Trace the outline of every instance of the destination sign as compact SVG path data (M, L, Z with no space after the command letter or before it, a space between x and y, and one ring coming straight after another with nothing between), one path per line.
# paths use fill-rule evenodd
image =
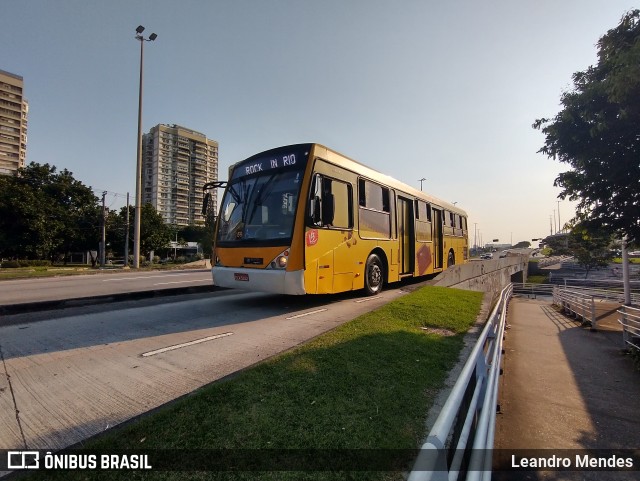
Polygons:
M234 168L231 180L250 175L264 173L277 169L297 169L302 170L306 164L309 153L309 148L305 145L303 149L286 149L278 149L254 156L238 164Z

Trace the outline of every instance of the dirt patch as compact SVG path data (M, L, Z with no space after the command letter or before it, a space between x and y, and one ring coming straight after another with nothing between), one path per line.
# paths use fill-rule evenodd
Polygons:
M456 334L453 332L449 330L441 328L421 327L420 329L426 332L436 334L445 337L455 336Z

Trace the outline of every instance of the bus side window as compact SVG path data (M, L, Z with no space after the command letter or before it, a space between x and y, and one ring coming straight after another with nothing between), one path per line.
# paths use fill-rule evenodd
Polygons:
M333 225L335 210L335 200L334 196L332 192L332 183L331 179L323 178L322 181L322 193L321 206L322 216L321 214L322 225L326 226Z
M309 221L311 225L315 227L344 228L352 228L353 222L352 189L350 184L318 175L315 176L311 191L311 197L309 201Z
M359 205L359 206L364 207L366 206L366 194L365 183L364 179L359 179L358 182Z
M359 212L358 217L360 234L363 238L380 239L390 239L392 235L391 206L392 195L390 189L375 182L360 178L358 182Z

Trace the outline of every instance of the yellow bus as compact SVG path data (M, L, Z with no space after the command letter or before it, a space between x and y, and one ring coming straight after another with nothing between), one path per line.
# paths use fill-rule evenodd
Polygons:
M229 174L216 223L212 257L212 274L214 286L294 295L334 293L362 289L370 296L379 293L385 284L412 277L436 273L454 264L468 262L468 239L467 216L462 209L413 188L319 144L298 144L273 149L257 154L230 167Z

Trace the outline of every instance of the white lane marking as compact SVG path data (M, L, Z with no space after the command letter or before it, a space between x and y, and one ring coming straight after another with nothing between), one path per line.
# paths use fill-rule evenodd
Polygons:
M364 299L357 300L354 302L358 303L367 302L374 300L376 300L382 298L382 296L375 296L373 297L366 298Z
M232 332L228 332L226 333L220 334L203 338L188 342L170 346L163 348L147 352L142 354L142 357L147 357L155 355L161 353L197 344L204 342L229 336L234 334Z
M312 311L305 313L297 315L291 317L287 317L286 320L294 319L302 317L313 314L323 312L328 310L326 309L320 309L318 310Z
M177 284L181 283L200 282L211 281L211 277L207 277L209 278L190 280L176 281L157 283L152 284L154 285L160 285Z

